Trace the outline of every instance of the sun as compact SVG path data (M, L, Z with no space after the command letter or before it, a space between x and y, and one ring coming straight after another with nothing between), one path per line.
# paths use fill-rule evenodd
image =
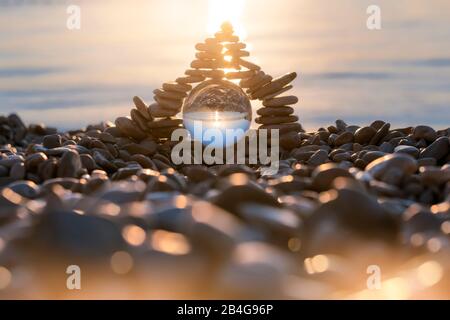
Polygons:
M219 30L221 24L225 21L229 21L233 25L235 32L242 40L246 38L246 32L243 27L242 20L242 16L244 11L245 5L246 0L208 0L208 19L207 30L209 34L213 34Z

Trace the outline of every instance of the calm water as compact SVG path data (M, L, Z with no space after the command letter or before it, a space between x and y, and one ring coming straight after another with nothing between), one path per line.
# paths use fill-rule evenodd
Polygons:
M266 72L276 75L295 70L301 75L295 82L295 92L301 99L295 110L305 127L310 128L328 124L337 118L346 119L348 123L363 124L378 118L390 121L395 125L428 124L442 128L450 125L450 2L446 0L397 0L393 1L353 0L250 0L242 1L222 0L235 6L232 12L238 21L240 32L250 44L252 60L260 64ZM152 90L182 74L194 56L194 44L204 39L225 13L214 0L138 0L116 1L87 0L81 1L0 0L0 113L18 112L26 121L43 122L62 128L71 128L102 120L112 120L117 116L127 114L133 95L140 95L149 103L152 98ZM382 30L370 32L366 27L366 7L377 2L382 10ZM67 4L79 4L81 8L81 30L70 31L66 28Z

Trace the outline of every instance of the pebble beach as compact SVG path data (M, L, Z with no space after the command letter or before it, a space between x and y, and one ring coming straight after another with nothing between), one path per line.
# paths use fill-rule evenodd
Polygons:
M133 127L122 126L120 122L103 122L78 130L61 132L41 124L26 124L15 114L0 117L0 295L4 298L277 298L298 299L325 298L449 298L450 238L450 128L438 130L425 125L394 129L380 119L365 126L350 125L342 120L313 132L289 132L281 136L280 169L276 175L267 175L263 165L174 165L170 158L171 142L155 137L133 137ZM66 290L66 268L71 265L80 266L83 277L81 290ZM368 278L373 267L381 271L382 289L369 290Z

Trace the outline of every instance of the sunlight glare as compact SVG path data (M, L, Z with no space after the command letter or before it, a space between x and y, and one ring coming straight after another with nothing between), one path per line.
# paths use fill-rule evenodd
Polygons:
M221 29L219 28L223 22L228 21L233 25L236 34L242 39L246 39L246 33L242 23L242 17L244 10L245 4L245 0L209 0L209 6L207 30L209 34L213 34Z

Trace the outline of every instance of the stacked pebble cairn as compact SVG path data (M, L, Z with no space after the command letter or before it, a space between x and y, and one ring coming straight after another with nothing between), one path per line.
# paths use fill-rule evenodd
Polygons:
M194 63L187 76L156 91L157 104L148 106L135 97L136 108L130 117L88 126L84 129L60 132L42 125L25 125L17 115L0 116L0 298L250 298L254 299L283 298L450 298L450 128L437 130L425 125L393 129L389 123L378 120L366 126L349 125L342 121L316 131L304 132L292 121L288 105L296 99L274 97L288 89L295 75L291 74L276 80L261 74L259 68L243 61L243 49L226 24L216 36L217 41L227 41L229 52L237 52L228 63L244 65L256 75L241 80L245 83L257 75L265 80L249 87L249 95L263 99L265 107L259 110L261 119L283 117L282 121L275 120L260 122L287 128L281 140L279 171L276 175L266 175L266 167L257 165L174 165L170 159L170 147L166 133L180 125L173 117L192 81L221 74L217 64ZM74 264L81 267L82 290L67 290L67 267ZM367 290L368 265L381 267L381 290ZM199 61L215 61L209 48L215 41L207 40L197 55Z
M298 103L298 98L292 95L280 96L294 87L290 83L296 78L297 74L293 72L275 79L261 70L261 67L247 60L250 54L246 49L246 44L240 41L239 37L235 35L232 25L226 22L221 27L221 31L217 32L214 37L208 38L202 43L196 44L196 58L190 64L190 69L186 70L184 76L178 78L173 82L164 83L162 87L153 91L155 102L147 106L141 98L137 97L133 98L136 108L131 110L131 118L123 117L116 119L116 125L122 133L128 134L133 130L131 138L139 139L150 136L162 140L168 140L175 129L182 127L182 119L174 118L180 113L184 100L192 89L192 85L208 80L215 79L240 80L239 84L241 88L245 89L250 99L260 99L264 107L257 111L259 116L255 121L259 124L261 129L279 129L281 136L292 135L302 131L302 127L298 122L298 117L293 115L294 109L290 106ZM134 130L129 129L134 126Z

